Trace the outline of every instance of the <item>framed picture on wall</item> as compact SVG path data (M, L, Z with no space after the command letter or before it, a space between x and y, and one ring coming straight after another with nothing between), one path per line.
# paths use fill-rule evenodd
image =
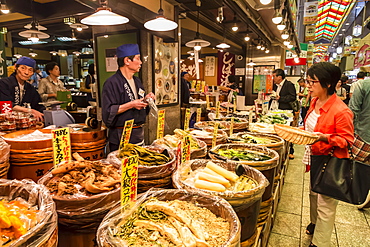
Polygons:
M153 35L153 52L154 62L153 66L154 76L154 84L153 86L156 97L156 105L162 106L178 104L179 95L178 94L179 90L178 83L178 67L178 43L165 43L162 38Z
M273 89L272 73L276 66L272 65L259 65L257 66L253 66L253 81L252 86L253 84L252 93L256 94L260 91L262 91L266 93L271 93Z

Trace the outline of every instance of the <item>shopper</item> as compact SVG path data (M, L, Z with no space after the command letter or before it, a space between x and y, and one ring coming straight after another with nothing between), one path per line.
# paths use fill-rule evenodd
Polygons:
M236 76L234 75L230 75L229 77L228 75L228 80L229 84L228 87L229 87L231 92L236 92L238 96L239 95L243 96L243 94L239 88L239 84L236 79Z
M357 81L352 83L350 89L350 98L352 98L353 93L359 82L363 81L366 75L366 73L364 72L359 72L357 75L357 79L358 79Z
M346 90L346 97L344 101L344 103L346 103L348 105L350 98L350 86L348 84L348 80L349 80L348 76L342 76L340 79L342 83L342 87Z
M336 95L343 101L347 100L346 99L347 92L345 88L342 87L342 82L343 81L339 80L336 85L335 89L336 91Z
M139 46L136 44L125 44L117 47L117 62L119 68L116 73L106 80L103 87L102 96L102 109L103 121L109 129L108 138L110 151L118 150L124 125L127 120L134 119L134 126L131 134L130 143L141 145L144 145L144 134L143 125L150 110L147 101L150 97L153 101L155 97L153 93L145 95L145 91L140 79L133 75L140 70L142 62L140 58Z
M354 118L355 138L354 143L352 147L352 152L355 159L362 162L369 162L370 158L370 100L370 79L361 80L361 81L357 83L354 91L349 103L349 107L354 114ZM366 201L358 207L359 209L368 208L370 207L370 192Z
M39 67L37 66L36 65L35 73L31 76L30 80L30 84L31 84L35 87L37 88L41 79L47 77L47 73L45 71L41 71Z
M306 84L305 79L301 78L298 81L299 87L299 91L298 95L301 105L301 113L302 121L304 121L308 108L309 110L310 100L310 95Z
M34 69L36 65L36 61L31 58L23 56L24 57L19 58L15 65L15 72L6 78L0 79L0 101L11 101L13 105L13 110L16 111L30 113L39 121L43 121L43 115L42 111L46 108L44 106L40 105L41 99L38 93L34 87L30 84L26 83L34 73ZM24 107L27 102L31 108Z
M88 102L91 101L95 102L96 101L92 96L92 87L95 82L95 67L94 63L93 63L89 65L88 70L88 74L85 78L85 80L81 82L80 89L81 92L83 92L87 93L87 100Z
M64 91L66 90L62 81L57 78L60 76L60 70L58 64L55 62L48 62L50 63L46 64L45 69L48 75L46 78L41 79L40 83L39 84L38 91L41 97L43 102L57 101L57 92L60 91Z
M191 85L189 81L188 80L190 76L188 72L182 72L181 75L181 106L184 107L188 107L189 105L190 93L190 89Z
M349 158L348 145L352 145L354 138L354 128L352 120L353 114L345 104L335 93L335 88L340 77L341 73L340 68L327 62L320 62L312 66L307 72L307 78L308 88L311 93L312 99L304 124L304 128L309 131L314 132L319 136L317 142L307 148L303 159L304 163L309 163L310 155L328 155L334 149L333 156L340 158ZM335 217L338 200L310 191L310 218L311 222L306 229L306 233L313 236L312 242L309 246L329 247L334 224Z

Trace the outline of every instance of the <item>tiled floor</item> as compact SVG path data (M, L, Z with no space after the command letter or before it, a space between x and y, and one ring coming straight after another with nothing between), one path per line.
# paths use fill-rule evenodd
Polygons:
M288 168L282 194L279 202L276 216L269 240L268 247L308 247L312 237L305 234L305 228L310 223L309 212L309 173L304 173L305 168L301 161L304 150L303 146L295 145L295 159L291 160ZM331 247L370 247L370 208L363 211L358 210L356 206L341 202L338 203L334 230L332 236Z

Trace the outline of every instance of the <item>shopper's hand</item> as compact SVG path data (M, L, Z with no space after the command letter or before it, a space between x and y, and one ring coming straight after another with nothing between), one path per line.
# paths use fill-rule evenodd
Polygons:
M44 114L36 110L32 109L31 110L32 115L36 118L37 121L42 122L43 122L43 118Z
M318 136L317 140L313 143L313 144L319 141L329 142L328 141L327 135L320 132L314 132L312 133Z
M130 108L134 108L138 110L144 109L144 108L149 105L141 100L143 99L137 99L135 100L130 102L130 103L132 107Z
M152 98L154 100L155 100L155 96L154 93L151 92L145 96L145 99Z

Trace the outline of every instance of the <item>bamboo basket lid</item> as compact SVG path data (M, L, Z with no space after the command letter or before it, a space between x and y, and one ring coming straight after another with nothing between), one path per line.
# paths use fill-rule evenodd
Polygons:
M285 140L299 145L306 145L313 144L318 138L319 137L311 132L303 130L299 128L281 124L275 124L274 127L275 130L278 135Z

